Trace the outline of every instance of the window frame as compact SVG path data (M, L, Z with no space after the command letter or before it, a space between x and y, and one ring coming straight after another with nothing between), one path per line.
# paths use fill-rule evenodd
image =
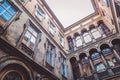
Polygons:
M55 61L55 46L51 43L48 41L48 44L46 50L46 63L49 64L53 69L55 65L54 59ZM50 50L51 48L53 51L52 53ZM52 48L49 47L50 45L51 47Z
M11 18L11 19L6 22L2 25L1 23L0 26L0 30L1 28L0 33L3 33L4 29L5 31L7 27L8 28L11 23L15 20L18 20L20 15L22 12L13 2L8 0L7 2L16 12L15 13ZM5 1L7 0L2 0Z
M55 33L55 26L50 20L49 28L49 32L53 37Z
M37 48L39 41L40 43L41 38L40 40L41 35L41 31L34 25L32 21L28 19L24 26L25 27L22 34L21 35L20 39L17 44L17 47L19 47L23 50L24 50L24 52L29 53L30 52L31 53L33 54L35 52L36 46ZM26 32L27 32L29 25L32 25L32 27L38 34L38 35L36 39L35 46L34 44L34 49L33 50L28 47L27 45L22 42L22 41L24 38ZM23 49L21 48L22 46L26 48L26 50ZM32 56L33 58L33 55L29 54ZM27 51L29 52L27 52L25 51Z
M67 69L66 60L64 56L60 53L61 56L60 61L61 66L60 67L60 71L61 75L67 78Z
M82 34L84 41L86 44L92 42L92 38L87 30L86 32L82 33ZM86 39L84 38L88 37L89 36L91 40L90 40L86 42Z
M99 63L97 64L96 65L96 71L98 72L102 72L106 70L106 68L104 64L103 63ZM101 67L102 64L104 68ZM98 68L99 66L99 70Z

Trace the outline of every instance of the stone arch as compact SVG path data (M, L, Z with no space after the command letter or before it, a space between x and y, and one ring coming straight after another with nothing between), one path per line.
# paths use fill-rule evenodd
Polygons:
M76 33L73 34L75 35L73 35L75 38L80 35L77 31Z
M73 56L70 60L70 64L71 62L72 69L74 80L78 80L76 79L80 78L80 71L78 63L76 58L74 57Z
M116 38L112 40L111 43L114 49L118 51L120 51L120 39L118 38Z
M95 25L93 24L89 26L89 30L91 30L95 28Z
M1 74L0 74L0 78L3 78L3 76L5 76L5 75L8 71L17 71L17 72L20 72L21 74L25 74L25 76L24 75L22 75L25 78L23 80L25 79L33 80L33 74L32 74L32 70L30 66L29 67L27 63L25 63L25 61L23 61L15 57L12 57L12 56L6 56L1 58L1 61L0 61L1 65L0 65L0 72ZM8 71L6 69L8 69ZM25 76L27 76L25 77Z
M85 28L81 30L81 32L83 35L86 31L87 33L87 28L86 30Z

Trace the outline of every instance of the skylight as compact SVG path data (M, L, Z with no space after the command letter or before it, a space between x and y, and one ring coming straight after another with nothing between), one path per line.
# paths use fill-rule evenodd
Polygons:
M91 0L45 0L46 2L54 13L63 26L65 28L76 22L89 15L95 12L95 11L91 2Z

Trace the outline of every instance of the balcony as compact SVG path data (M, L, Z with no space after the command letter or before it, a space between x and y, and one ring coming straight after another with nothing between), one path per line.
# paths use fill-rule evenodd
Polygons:
M20 49L23 51L31 57L33 58L33 54L34 54L33 50L32 50L23 43L20 45Z
M98 73L98 78L101 79L102 79L109 76L109 75L108 71L105 71Z
M115 75L116 74L120 74L120 66L118 66L112 69Z
M89 76L85 77L85 80L95 80L94 75Z

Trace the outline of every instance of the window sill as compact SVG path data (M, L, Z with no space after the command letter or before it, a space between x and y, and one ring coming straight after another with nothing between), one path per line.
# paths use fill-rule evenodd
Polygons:
M32 50L23 43L22 44L21 42L20 49L26 53L33 58L34 51Z
M62 74L61 73L62 77L62 80L67 80L67 77Z
M46 68L53 72L54 72L54 67L52 66L47 62L46 63Z

